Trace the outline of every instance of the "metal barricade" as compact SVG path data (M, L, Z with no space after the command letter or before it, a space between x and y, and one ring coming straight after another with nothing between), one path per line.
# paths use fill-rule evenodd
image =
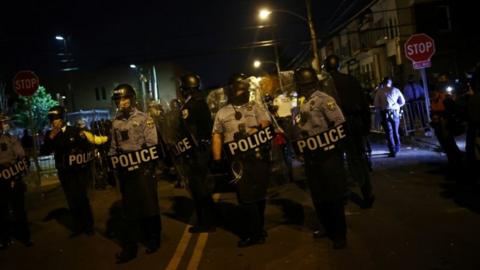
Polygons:
M424 133L429 127L427 110L425 105L425 101L413 101L405 104L402 108L402 112L400 126L401 133L407 135L414 135L420 132ZM384 133L381 123L380 111L373 106L370 106L371 114L371 121L372 125L370 131L374 133Z
M38 164L35 164L34 158L30 158L29 163L29 170L27 174L24 179L26 183L33 187L38 188L48 185L58 183L57 172L55 165L54 155L49 155L45 156L38 156Z
M407 103L402 107L403 111L401 126L404 131L406 135L413 135L417 133L424 133L429 127L429 119L427 109L424 100L419 100L417 101L411 101Z

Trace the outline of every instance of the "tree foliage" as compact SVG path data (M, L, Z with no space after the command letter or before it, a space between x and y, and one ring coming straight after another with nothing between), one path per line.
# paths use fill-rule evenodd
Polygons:
M32 129L35 131L41 131L48 124L48 120L47 115L49 109L53 106L58 105L58 101L54 100L50 94L46 92L45 88L43 86L39 86L38 90L36 92L33 96L29 97L24 97L22 96L19 98L13 118L17 126L25 128Z

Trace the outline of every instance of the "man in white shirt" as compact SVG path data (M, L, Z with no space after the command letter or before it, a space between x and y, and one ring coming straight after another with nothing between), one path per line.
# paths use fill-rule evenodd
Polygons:
M377 91L374 101L374 105L380 112L382 126L385 132L388 144L389 152L388 157L395 157L400 150L400 137L399 132L400 116L400 109L405 103L405 98L399 89L392 86L392 79L388 77L385 77Z

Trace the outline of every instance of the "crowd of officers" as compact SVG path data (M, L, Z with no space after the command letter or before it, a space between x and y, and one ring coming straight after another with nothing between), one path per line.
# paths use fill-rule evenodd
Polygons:
M96 156L95 148L107 145L110 168L115 174L122 197L122 211L127 229L120 237L121 251L115 255L117 263L126 263L137 256L139 242L143 243L149 255L160 248L162 225L158 199L156 165L159 160L169 160L187 180L187 186L195 205L196 221L189 229L189 233L214 232L219 221L212 196L213 188L209 174L224 174L236 192L242 219L239 247L263 244L268 236L264 219L271 161L271 146L278 134L288 130L283 136L292 144L286 148L295 150L295 157L303 162L308 186L317 216L322 226L313 232L313 238L329 237L335 249L345 248L347 229L344 208L345 198L348 193L347 180L349 176L355 179L362 193L361 208L371 208L374 202L367 153L367 136L370 129L370 111L368 101L356 79L339 71L339 58L331 54L326 60L327 79L320 81L317 73L313 68L303 67L294 71L294 80L299 102L298 111L278 121L265 105L250 101L250 82L248 76L239 72L231 76L225 89L228 103L218 111L213 119L200 88L200 77L191 73L179 77L182 102L175 105L176 118L170 121L167 129L162 111L152 107L148 114L136 108L136 92L129 84L119 84L113 91L112 99L118 109L109 132L93 133L83 128L66 125L64 107L53 106L47 114L52 127L45 137L42 153L54 153L57 171L73 220L71 237L94 234L94 221L87 193L92 176L88 168ZM25 170L24 152L18 140L8 134L8 118L2 115L0 119L0 163L2 171L0 177L0 227L0 248L8 248L14 236L27 246L32 245L24 203L25 184L21 181ZM16 226L11 226L10 209L12 209ZM141 240L136 234L141 231Z

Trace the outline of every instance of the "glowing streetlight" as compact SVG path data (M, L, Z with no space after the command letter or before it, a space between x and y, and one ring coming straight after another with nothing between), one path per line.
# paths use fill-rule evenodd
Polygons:
M62 41L66 39L64 37L60 35L56 35L55 38L57 40Z
M273 12L265 8L263 10L262 8L259 12L259 16L260 20L264 20L268 19L269 15Z
M314 58L313 67L318 71L320 71L320 61L317 44L317 38L313 21L312 17L311 6L311 0L305 0L306 7L307 11L307 18L294 12L287 10L283 10L277 9L271 10L264 8L259 11L258 15L260 20L265 20L269 18L272 12L286 13L302 20L307 23L310 32L313 58Z
M134 64L130 64L129 66L131 69L135 69L138 67Z
M262 64L263 63L267 63L274 64L276 68L278 78L280 89L282 93L284 92L283 83L281 79L281 73L280 66L278 61L274 62L275 61L264 61L256 60L253 63L253 65L255 68L259 68Z

